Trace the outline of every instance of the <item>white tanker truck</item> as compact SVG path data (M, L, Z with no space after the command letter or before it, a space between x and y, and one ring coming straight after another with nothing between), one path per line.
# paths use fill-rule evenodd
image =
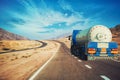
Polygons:
M94 26L88 29L82 31L80 30L73 30L71 45L71 54L72 54L79 57L84 60L93 60L97 58L118 58L118 44L116 42L112 42L112 35L110 30L106 27L102 25L97 25L95 26Z

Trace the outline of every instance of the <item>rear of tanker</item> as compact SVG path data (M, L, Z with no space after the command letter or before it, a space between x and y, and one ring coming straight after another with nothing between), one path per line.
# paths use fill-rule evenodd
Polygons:
M118 59L118 45L117 43L112 41L112 34L110 30L105 26L101 25L98 25L94 26L88 29L82 30L84 31L78 30L73 30L72 38L71 43L71 54L72 54L79 57L84 60L92 60L104 58L105 59Z

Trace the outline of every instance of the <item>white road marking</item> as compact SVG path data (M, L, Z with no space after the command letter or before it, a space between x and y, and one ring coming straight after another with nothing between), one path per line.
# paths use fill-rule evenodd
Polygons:
M92 69L92 67L88 65L86 65L84 66L90 69Z
M78 60L78 62L83 62L80 60Z
M120 62L120 60L119 60L111 59L116 62Z
M27 80L34 80L34 79L43 69L53 58L57 52L55 52L51 58L41 67ZM58 47L58 49L59 49L59 48ZM58 51L58 50L57 49L57 51Z
M111 80L111 79L104 75L101 75L99 76L105 80Z
M120 61L116 60L114 60L112 61L119 62L120 62Z
M73 54L72 56L74 56Z
M76 58L78 57L73 57Z

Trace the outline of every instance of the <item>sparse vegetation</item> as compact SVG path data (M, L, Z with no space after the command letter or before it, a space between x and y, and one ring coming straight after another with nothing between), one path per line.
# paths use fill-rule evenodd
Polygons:
M31 55L28 55L28 57L31 57Z
M17 55L15 58L16 59L18 59Z
M9 48L11 52L12 49L14 52L6 53L4 55L4 53L0 55L0 65L3 65L1 66L0 66L1 68L0 72L0 76L4 77L11 80L19 80L17 79L23 80L23 76L25 80L29 77L28 76L32 74L32 72L36 71L37 68L41 66L54 54L51 53L53 53L57 50L58 46L58 42L56 45L56 42L49 42L50 43L46 46L42 48L36 48L34 47L38 47L42 44L40 43L36 41L22 41L24 42L20 41L5 41L7 42L3 42L5 46L0 49L3 49L5 47L5 48ZM20 47L21 48L24 49L29 47L29 48L33 48L34 49L25 50L21 50L20 52ZM32 46L28 46L27 44L32 44ZM37 43L37 44L39 43L39 45L36 46L35 44ZM14 51L14 48L15 50L19 50L19 51ZM20 44L15 44L13 43L17 43L16 42ZM46 41L47 44L48 41ZM15 74L18 73L17 75ZM12 71L12 75L11 73ZM32 43L33 42L35 43ZM9 45L6 45L7 44ZM5 74L2 74L3 73Z
M10 50L13 51L17 51L14 49Z
M17 56L17 54L12 54L12 56Z
M11 59L11 61L14 61L14 59Z
M22 50L35 48L40 46L42 44L40 42L32 40L31 41L25 40L16 41L14 40L9 41L7 40L3 40L1 41L0 42L0 52L5 51L3 52L10 50L11 51ZM38 45L35 44L40 44Z
M3 48L3 50L11 50L8 48Z
M0 46L2 43L4 42L0 42Z
M28 56L22 56L22 58L28 58Z

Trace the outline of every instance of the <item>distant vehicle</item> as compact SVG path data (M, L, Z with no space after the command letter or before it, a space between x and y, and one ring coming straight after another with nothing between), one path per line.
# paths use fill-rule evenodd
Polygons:
M72 54L79 57L84 60L95 60L97 58L116 58L117 60L118 56L118 44L116 42L112 42L112 35L110 30L106 27L102 25L97 25L95 26L94 26L88 29L82 30L84 31L78 30L73 30L72 38L71 43L71 54Z

